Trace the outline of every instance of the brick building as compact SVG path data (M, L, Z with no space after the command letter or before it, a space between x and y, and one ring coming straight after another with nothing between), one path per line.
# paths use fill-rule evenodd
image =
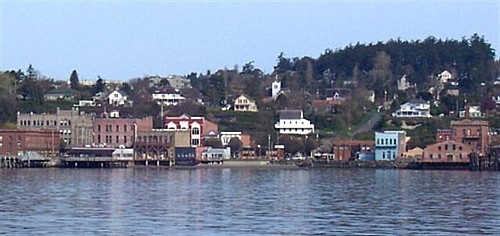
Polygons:
M42 155L47 156L55 156L59 153L60 143L60 134L54 130L30 130L8 129L2 129L0 132L0 155L16 155L21 154L27 152L36 152Z
M375 143L374 141L364 141L351 140L347 141L332 141L332 153L334 154L335 160L341 160L346 161L352 158L356 158L356 154L363 153L373 152L374 151Z
M182 115L178 117L165 117L165 128L169 130L189 130L191 135L191 146L203 146L204 140L206 135L207 135L211 132L218 132L218 125L215 123L209 121L203 117L193 117L186 115Z
M108 117L104 117L95 119L93 125L93 135L94 145L99 146L114 147L116 148L121 146L128 147L132 147L134 139L134 134L144 131L151 131L153 127L153 121L152 117L138 118L130 118Z
M451 163L469 163L469 155L472 151L472 147L470 145L452 140L447 140L449 141L445 141L427 146L424 150L423 156L420 162L431 162L438 163L436 162L444 163L442 162Z
M488 121L478 120L474 120L464 119L466 120L454 121L451 122L452 135L452 139L458 142L466 144L471 145L472 151L477 153L481 156L487 155L489 139L488 136L488 132L489 126Z

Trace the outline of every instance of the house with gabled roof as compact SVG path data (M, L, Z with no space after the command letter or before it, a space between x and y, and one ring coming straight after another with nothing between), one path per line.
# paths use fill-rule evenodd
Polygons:
M314 133L314 125L308 120L304 118L302 110L280 110L279 113L279 121L275 124L275 128L277 129L280 134L285 134L306 135Z
M158 88L154 91L152 95L152 99L158 103L159 105L174 106L179 104L185 101L187 99L180 93L179 89L176 89L170 86L163 86Z
M117 90L115 90L112 92L107 96L109 104L113 106L122 106L127 105L128 101L128 94L127 96L124 92Z
M346 88L329 88L325 90L325 100L329 101L333 101L342 102L351 96L351 90Z
M246 112L256 112L258 111L257 106L255 100L252 99L248 96L244 94L243 94L239 96L234 100L234 109L235 111Z
M427 118L433 117L430 113L430 103L425 101L421 99L417 99L412 101L402 104L399 109L392 113L393 118L394 117L403 118L410 118L410 117L414 118L418 117Z

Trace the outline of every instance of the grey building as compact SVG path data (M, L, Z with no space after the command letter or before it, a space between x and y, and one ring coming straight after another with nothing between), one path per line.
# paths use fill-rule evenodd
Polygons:
M28 113L17 113L17 128L24 130L54 130L60 133L61 141L61 145L68 147L82 147L88 145L92 145L93 141L93 122L95 115L79 111L77 107L70 110L61 110L58 107L55 114L45 113L40 114Z

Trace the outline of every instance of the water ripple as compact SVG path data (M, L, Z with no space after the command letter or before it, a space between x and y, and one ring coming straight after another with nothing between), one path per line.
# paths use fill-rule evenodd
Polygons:
M492 172L384 170L364 169L328 169L288 170L207 168L182 170L152 169L0 169L0 234L15 235L224 235L362 235L370 234L385 235L431 234L436 235L500 235L500 174Z

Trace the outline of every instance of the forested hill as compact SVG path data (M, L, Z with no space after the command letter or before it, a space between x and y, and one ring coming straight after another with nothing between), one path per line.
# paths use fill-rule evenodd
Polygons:
M282 53L279 57L275 72L282 74L288 71L295 71L303 74L301 84L306 85L313 85L317 82L315 86L307 88L312 91L319 90L327 86L326 82L340 82L352 80L363 84L368 88L377 91L394 91L397 79L404 75L413 83L417 83L419 88L427 88L435 77L444 70L448 70L457 78L462 81L467 90L473 90L479 83L491 81L498 76L498 66L495 68L495 51L485 39L476 34L468 38L463 38L459 40L449 39L445 40L429 37L422 41L403 41L399 39L375 43L350 45L342 49L334 50L327 49L319 58L315 59L309 57L297 58L285 58ZM308 67L314 74L307 79ZM306 81L315 77L316 81Z

